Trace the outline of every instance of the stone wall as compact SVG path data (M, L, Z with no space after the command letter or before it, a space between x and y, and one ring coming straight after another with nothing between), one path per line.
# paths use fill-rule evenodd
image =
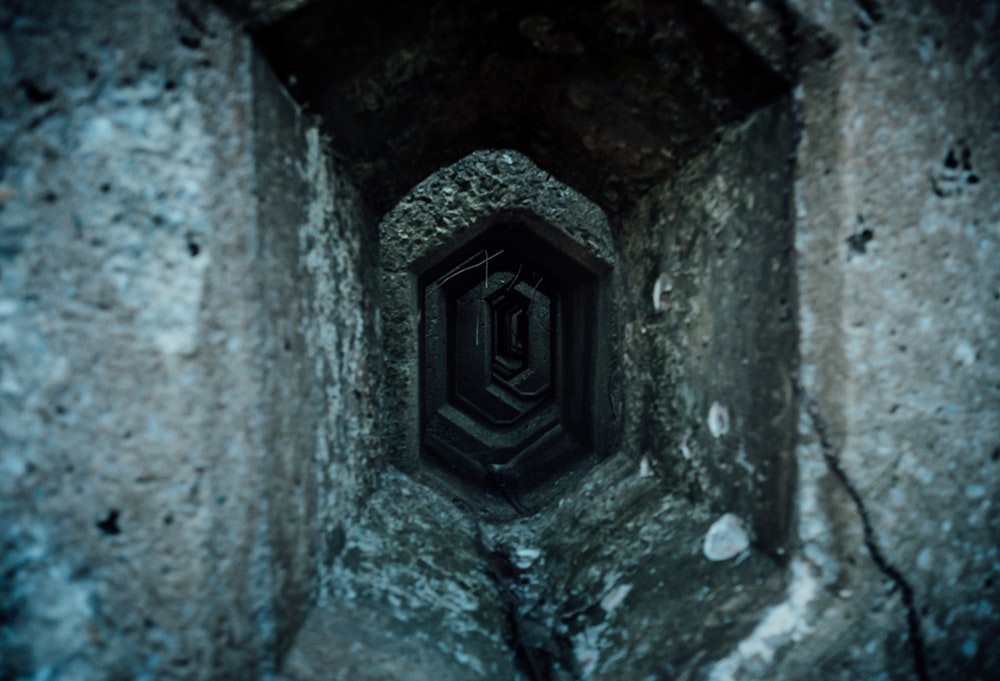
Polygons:
M0 433L3 441L0 676L4 678L247 678L271 669L319 591L320 557L340 544L358 501L372 485L374 379L363 339L375 336L364 235L367 218L331 165L317 132L306 125L232 21L209 5L167 2L67 3L5 3L0 12L0 149L0 207L2 314Z
M537 662L555 678L986 679L999 666L1000 490L1000 127L1000 7L995 3L903 2L703 2L727 31L731 55L745 42L776 75L764 100L747 93L718 130L693 126L687 155L659 164L654 185L622 187L590 168L574 169L610 213L619 261L624 430L620 449L537 514L510 522L482 522L455 500L385 465L380 406L377 216L350 183L343 140L331 139L289 98L243 28L262 31L307 4L299 0L204 2L14 2L0 12L0 678L538 678ZM751 545L728 561L707 561L702 539L724 511L745 520ZM590 151L629 169L625 125ZM612 3L619 30L634 27L632 3ZM545 135L527 137L560 169ZM725 101L726 80L698 106ZM698 45L681 30L678 45Z
M782 673L790 675L819 658L824 679L885 675L895 678L988 678L999 663L998 632L996 475L1000 406L998 362L1000 195L996 182L998 91L997 4L908 3L798 4L801 10L837 38L838 51L830 61L805 70L798 95L806 125L797 160L796 207L803 438L799 459L803 472L799 504L804 555L823 547L829 554L816 573L825 588L806 607L814 626L807 645L787 656Z

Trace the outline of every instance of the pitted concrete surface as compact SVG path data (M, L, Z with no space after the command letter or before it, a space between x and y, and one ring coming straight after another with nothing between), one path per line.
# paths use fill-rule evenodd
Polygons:
M1000 665L998 517L1000 450L1000 129L1000 6L995 2L704 2L705 15L728 31L726 54L746 54L777 78L765 98L735 96L725 78L670 110L697 132L672 160L626 134L642 106L587 104L586 68L565 95L573 115L510 135L525 156L606 208L620 283L623 427L620 451L567 488L548 511L507 523L481 523L454 501L387 466L382 438L395 414L382 412L377 217L444 161L422 151L395 168L385 155L359 153L349 118L321 120L315 99L292 100L287 63L274 73L254 41L303 10L305 1L219 2L36 3L15 1L0 6L0 653L3 679L440 678L527 679L988 679ZM407 54L360 75L339 62L354 104L419 102L421 78L447 68L404 44L384 45ZM552 84L575 69L574 24L547 8L513 6L515 45L547 56ZM610 2L576 42L583 46L650 42L635 2ZM728 512L748 531L749 550L718 562L704 556L705 533ZM487 100L532 115L503 83L541 83L531 73L505 80L495 62L479 74L495 87ZM399 130L451 129L407 107ZM455 149L498 148L464 124ZM698 35L672 31L669 44L701 51ZM603 136L587 129L597 111L614 115ZM537 110L559 112L557 87ZM724 108L700 120L697 107L714 101ZM418 134L392 149L421 149ZM698 82L675 70L673 85ZM465 26L457 15L434 26ZM689 67L717 63L701 54Z

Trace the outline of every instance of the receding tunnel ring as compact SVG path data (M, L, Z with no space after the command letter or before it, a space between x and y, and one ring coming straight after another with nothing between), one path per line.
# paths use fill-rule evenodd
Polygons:
M556 373L559 362L560 325L565 322L557 302L566 290L566 284L553 279L543 288L543 277L518 254L524 226L505 223L492 228L474 245L457 251L432 270L437 273L424 286L424 347L444 345L447 353L425 352L424 363L445 360L445 366L432 372L446 377L448 393L446 402L491 428L522 427L529 416L558 399ZM457 278L455 273L463 270L466 283L455 288L449 284ZM491 263L491 252L498 255L491 274L486 271ZM437 304L433 297L444 297L444 304ZM524 281L535 281L529 288Z
M608 376L617 360L610 337L614 252L606 217L599 208L513 151L483 151L442 169L415 188L384 220L380 230L388 412L405 416L389 426L389 456L400 468L436 483L443 483L482 509L514 505L520 511L537 507L553 497L554 481L607 455L617 426L608 406Z
M597 335L582 312L593 305L587 301L593 290L586 285L596 277L541 240L528 221L504 220L495 222L468 243L463 243L421 274L422 325L421 447L426 456L466 481L489 490L499 473L505 481L520 483L540 477L526 474L526 464L548 456L550 474L591 454L592 441L587 432L587 398L575 401L564 399L573 379L565 374L572 367L587 366L589 347L567 342L572 334Z

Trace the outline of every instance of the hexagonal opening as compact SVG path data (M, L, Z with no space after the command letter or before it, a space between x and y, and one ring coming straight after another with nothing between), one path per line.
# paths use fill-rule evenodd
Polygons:
M548 603L558 604L561 625L589 640L593 631L614 654L605 676L645 678L651 670L687 674L735 640L782 585L794 480L795 395L788 387L795 360L792 167L797 121L790 91L802 47L791 12L765 3L460 3L389 3L378 13L367 3L315 3L261 38L293 93L321 115L342 174L349 177L380 222L378 238L384 381L379 435L388 460L417 481L430 483L464 506L500 521L560 500L519 523L469 522L477 531L465 547L476 556L509 531L543 550ZM712 513L726 511L748 522L754 551L730 566L705 562L697 546ZM460 555L458 532L421 533L404 521L387 532L384 546L406 545L387 570L410 563L416 541ZM440 522L438 497L418 484L395 495L391 481L375 512L394 508L409 522L417 499L428 502L414 523L424 528ZM561 257L580 270L584 296L567 295L547 271ZM731 414L730 429L717 436L704 420L717 401ZM549 255L527 277L502 291L538 246ZM591 606L633 588L626 608ZM535 594L524 592L510 617L530 612ZM561 438L577 449L564 458L548 438ZM532 243L511 237L500 225L517 226ZM609 592L609 565L626 582ZM570 186L606 210L614 225L614 247L605 215ZM477 599L476 617L496 616ZM588 469L617 447L622 454Z
M557 474L592 455L595 440L590 423L594 390L585 369L592 360L597 329L587 326L595 319L584 312L597 305L598 275L539 238L527 223L503 222L493 225L479 237L449 253L420 274L422 324L421 448L429 462L487 493L524 508L520 497L537 489ZM541 224L535 228L554 232L554 226Z
M601 395L618 389L608 384L610 366L616 361L609 344L611 268L614 252L604 212L515 152L477 152L419 185L382 223L382 243L408 263L404 271L383 271L383 294L390 317L389 350L403 361L394 361L387 372L389 401L402 417L390 435L390 454L399 467L445 486L471 506L497 516L534 512L557 494L560 484L607 454L618 425ZM443 190L457 201L457 206L423 201L422 192Z

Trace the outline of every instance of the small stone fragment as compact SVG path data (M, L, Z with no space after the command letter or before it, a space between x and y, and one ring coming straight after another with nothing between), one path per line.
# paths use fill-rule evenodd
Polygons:
M648 457L644 456L640 459L639 476L641 478L645 478L652 477L654 474Z
M686 460L690 460L693 456L690 446L691 442L692 432L690 428L685 431L680 444L680 450L683 456Z
M653 300L654 310L661 312L666 311L670 306L670 299L673 288L672 283L668 275L664 273L659 276L654 285L653 290Z
M728 433L729 429L730 421L728 409L717 402L713 402L708 413L708 428L713 437L717 438Z
M624 600L633 587L629 584L621 584L612 589L601 599L600 604L603 610L609 614L615 610Z
M515 565L522 570L526 570L532 566L537 561L541 555L541 551L536 548L521 547L515 551Z
M736 557L749 547L749 536L741 520L733 514L727 512L714 522L706 534L703 543L703 553L710 561L722 561Z

